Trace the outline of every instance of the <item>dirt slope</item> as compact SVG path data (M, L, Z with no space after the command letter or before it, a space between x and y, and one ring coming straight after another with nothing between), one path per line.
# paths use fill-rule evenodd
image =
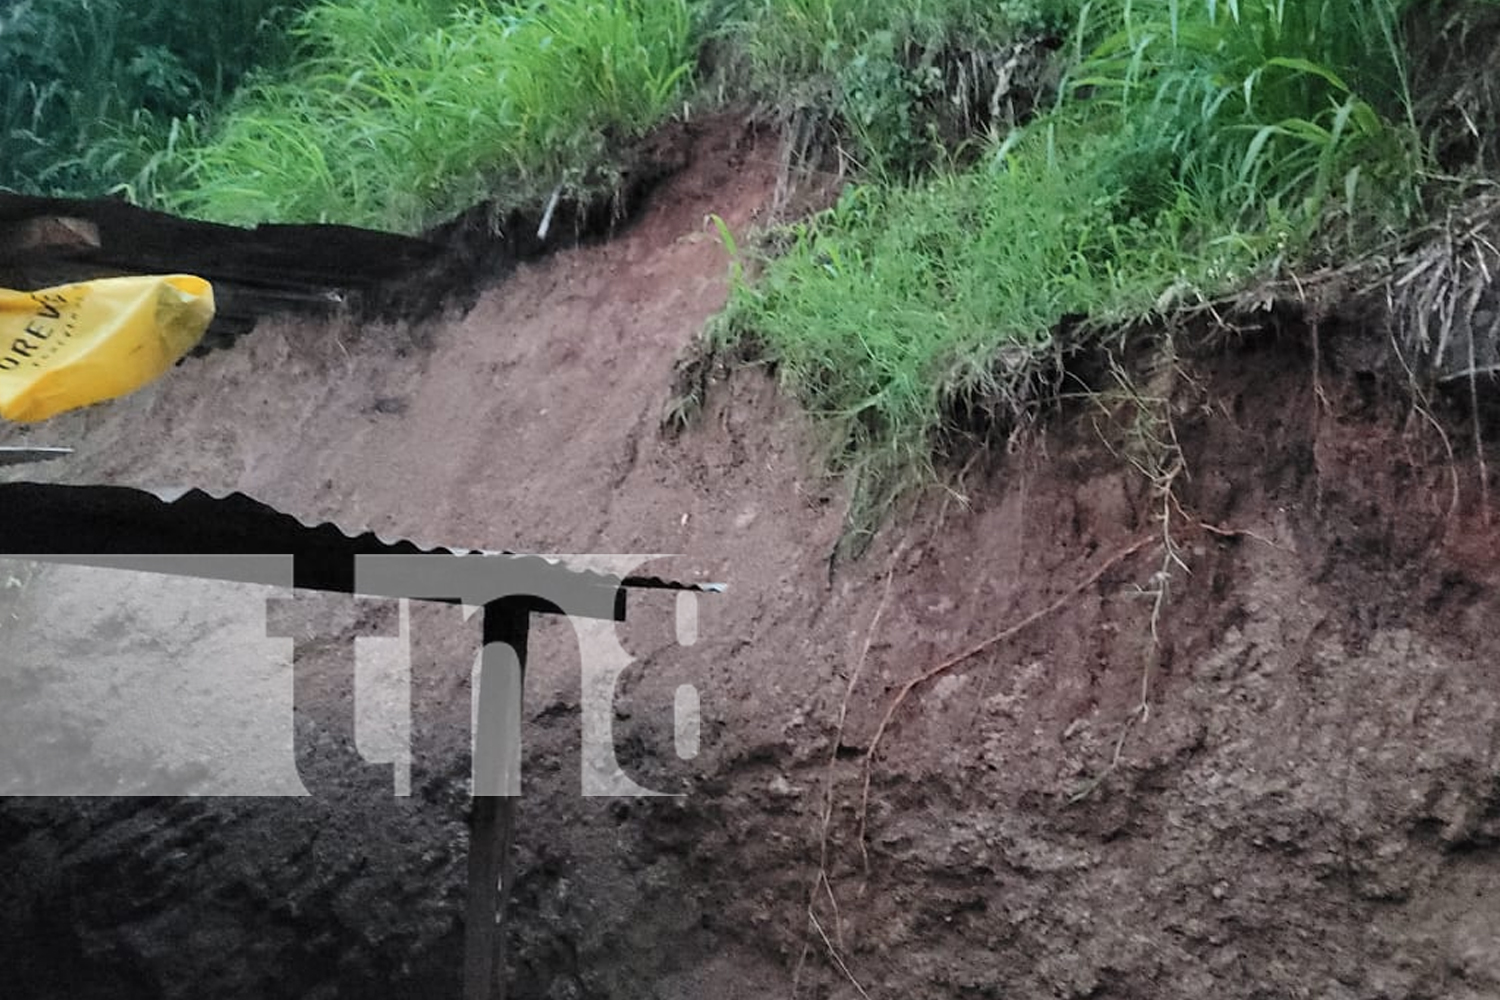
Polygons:
M699 642L679 644L672 600L641 600L621 634L638 661L616 700L619 755L642 781L687 792L681 799L615 800L579 796L579 663L566 625L540 622L535 632L514 947L519 996L556 998L819 997L1373 998L1484 997L1500 993L1500 789L1496 531L1478 511L1469 464L1450 465L1434 427L1355 371L1324 371L1320 405L1305 343L1270 337L1187 363L1173 414L1186 471L1175 480L1171 527L1180 555L1152 642L1152 596L1163 567L1161 497L1106 447L1120 432L1091 412L1070 413L966 480L967 505L939 494L831 579L827 560L843 515L836 488L809 473L800 422L761 372L743 372L717 391L699 427L674 442L656 428L674 359L723 300L725 263L704 216L749 225L773 190L774 148L737 129L701 128L690 165L619 238L524 266L462 319L414 332L268 324L231 351L196 360L150 391L31 432L81 449L60 479L241 488L298 513L453 544L551 551L682 553L661 568L730 582L726 598L700 601ZM0 986L13 997L431 997L456 995L467 739L457 728L440 735L452 752L400 802L350 775L331 746L314 799L8 800L0 809ZM57 648L69 616L123 607L97 636L176 635L178 655L206 655L229 629L208 592L141 588L123 602L100 575L43 567L3 594L7 671L34 684L158 652L134 643L96 660ZM417 702L464 704L474 640L451 610L412 612ZM1037 621L915 688L883 733L862 811L862 766L882 718L906 680L1042 611ZM672 755L672 692L698 684L705 718L703 753L690 763ZM290 631L369 629L349 606L325 600L291 608ZM827 831L827 884L816 883L828 778L836 801ZM95 718L59 722L86 746ZM327 654L328 698L347 699Z

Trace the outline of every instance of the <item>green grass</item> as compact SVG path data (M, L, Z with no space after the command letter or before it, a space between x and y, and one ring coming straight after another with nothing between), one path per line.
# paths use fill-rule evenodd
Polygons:
M720 0L705 18L712 26L704 34L722 39L735 58L736 89L750 93L788 118L804 117L807 131L828 133L866 175L902 180L950 164L971 132L988 124L984 99L994 90L998 62L1013 42L1053 30L1072 18L1070 0Z
M938 128L949 102L937 62L943 53L996 47L1044 21L1060 0L991 3L977 0L567 0L461 4L431 0L320 0L294 29L300 57L293 71L242 92L213 131L181 127L175 135L154 134L128 158L139 167L124 189L133 197L189 215L242 224L264 221L330 221L404 231L419 230L482 201L531 205L557 189L607 189L621 144L646 131L695 95L691 85L695 59L705 39L738 53L731 88L739 99L820 107L872 171L905 175L943 161L954 130Z
M927 52L951 45L970 49L1012 41L1018 32L1062 24L1072 5L1064 0L723 0L713 16L719 30L740 38L759 87L774 95L813 77L839 78L853 59L875 42L888 52L899 42Z
M644 133L678 105L691 74L691 24L686 0L556 0L476 6L397 0L325 0L310 9L295 31L305 57L287 77L243 90L212 137L178 152L176 174L160 179L148 197L179 213L239 224L267 221L322 221L414 232L492 198L504 206L535 203L560 186L571 191L607 182L612 157L623 143Z
M1173 296L1236 282L1287 233L1283 227L1258 236L1206 241L1198 206L1181 190L1170 201L1143 211L1117 165L1112 137L1042 129L985 169L949 175L912 188L853 187L833 210L789 229L787 246L753 282L738 285L727 317L735 334L754 338L764 356L775 362L783 383L824 428L831 468L851 474L870 513L882 509L906 488L931 479L934 449L950 414L976 406L998 407L1010 419L1038 403L1041 360L1055 355L1054 331L1065 320L1087 320L1096 327L1142 315Z
M985 408L1010 422L1036 405L1040 384L1057 373L1058 352L1087 346L1088 330L1139 318L1178 302L1228 293L1268 270L1320 255L1349 253L1410 221L1420 208L1422 149L1408 112L1401 21L1405 5L1385 0L1240 0L1103 0L1082 4L1070 41L1074 66L1055 109L1028 128L993 144L983 166L912 185L855 187L833 211L792 229L755 283L739 282L721 330L752 340L827 433L832 466L853 475L857 502L852 527L863 529L911 486L933 479L933 459L956 414Z
M146 165L138 152L167 144L175 120L199 119L211 112L253 70L279 68L292 52L283 35L289 13L300 4L286 0L220 0L198 8L157 0L19 0L0 9L0 187L33 193L102 194Z
M1109 0L1085 7L1077 37L1104 36L1081 61L1058 117L1097 116L1103 111L1117 128L1152 132L1151 151L1160 161L1156 174L1190 187L1195 197L1230 222L1246 228L1263 220L1267 211L1279 209L1308 227L1318 226L1331 199L1341 198L1351 211L1363 196L1398 199L1385 222L1397 224L1416 209L1414 179L1422 165L1411 116L1401 24L1410 3L1397 0L1262 0L1241 3L1207 0Z
M133 15L127 0L57 0L18 6L0 39L11 39L7 164L17 188L68 194L122 193L133 200L189 215L233 223L327 221L406 231L422 229L483 201L531 205L557 190L607 190L623 147L687 102L714 103L691 79L704 45L733 55L715 81L736 96L803 113L809 131L825 132L868 173L902 178L942 167L976 128L969 97L981 93L1009 41L1063 20L1067 0L301 0L234 0L187 15L156 0Z

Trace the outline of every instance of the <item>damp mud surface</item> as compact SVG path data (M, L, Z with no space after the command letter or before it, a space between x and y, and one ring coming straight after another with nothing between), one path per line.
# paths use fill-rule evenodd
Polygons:
M1414 1000L1500 996L1500 540L1460 426L1351 371L1314 367L1310 342L1290 328L1185 357L1169 396L1181 467L1153 480L1128 460L1129 413L1070 405L894 519L860 560L829 565L846 514L842 487L819 476L806 423L762 369L742 369L714 386L699 421L678 436L660 430L675 363L725 300L728 263L709 215L740 231L767 217L776 184L776 143L723 121L694 127L685 164L614 237L520 264L463 314L414 326L270 320L230 348L190 360L147 391L4 438L77 448L71 461L24 470L57 481L239 489L300 516L443 545L553 553L659 553L653 571L730 585L724 596L634 598L618 639L634 660L613 692L614 753L626 774L661 797L585 796L580 640L566 620L538 619L533 627L510 950L515 997L579 1000L800 997ZM287 763L292 731L326 716L290 712L290 636L303 646L327 718L400 702L407 689L347 680L349 638L392 639L409 651L411 728L467 702L478 624L459 609L268 595L145 576L7 560L0 568L0 687L13 793L37 762L69 753L79 798L10 797L0 804L0 993L13 998L427 998L459 995L470 735L459 725L420 734L436 747L399 790L330 730L299 768ZM279 752L224 774L161 758L152 745L181 747L205 704L225 713L199 755L277 735ZM678 755L673 707L682 685L698 690L702 720L696 757ZM161 664L203 664L213 677L175 667L183 701L165 706L140 690L171 672ZM140 774L164 775L197 795L149 797Z

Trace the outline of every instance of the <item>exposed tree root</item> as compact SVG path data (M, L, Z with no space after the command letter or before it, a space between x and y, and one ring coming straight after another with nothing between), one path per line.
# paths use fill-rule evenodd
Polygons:
M922 685L939 677L1055 613L1095 584L1112 569L1158 540L1154 535L1140 539L1108 559L1084 580L1051 603L1010 626L932 667L908 681L893 698L875 732L864 756L863 767L864 773L858 817L858 841L865 870L870 871L866 831L870 789L875 755L894 716L912 692Z
M826 894L833 912L835 937L842 945L842 935L840 911L827 870L829 837L835 801L836 770L839 749L842 744L852 694L863 674L868 655L889 600L896 564L905 551L905 544L897 546L892 555L886 573L880 601L867 629L861 651L848 680L837 718L835 735L827 766L818 844L818 868L810 889L806 911L810 928L822 941L832 962L841 971L862 997L868 996L841 956L840 949L828 936L817 916L816 909L820 892ZM792 996L796 996L801 974L811 947L810 943L805 943L793 977Z

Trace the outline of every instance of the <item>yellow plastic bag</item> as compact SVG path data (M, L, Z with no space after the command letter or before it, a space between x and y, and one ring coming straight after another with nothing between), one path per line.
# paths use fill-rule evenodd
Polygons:
M213 289L207 280L187 274L99 279L30 292L0 289L0 418L21 422L41 421L59 413L126 395L155 380L198 344L214 315Z

